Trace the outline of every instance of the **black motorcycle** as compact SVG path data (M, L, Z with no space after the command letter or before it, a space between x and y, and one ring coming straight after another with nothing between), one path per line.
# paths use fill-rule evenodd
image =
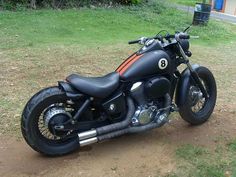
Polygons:
M217 93L215 80L213 74L205 67L197 65L191 65L188 58L192 56L189 50L189 43L190 35L187 34L187 29L182 32L177 32L173 35L167 33L163 35L158 34L154 37L149 38L143 37L137 40L128 42L134 44L138 43L143 45L141 49L134 53L129 57L113 72L101 77L84 77L77 74L73 74L68 76L65 81L59 81L57 86L46 88L35 94L27 103L22 114L21 125L22 133L27 143L35 150L44 154L53 156L67 154L83 146L109 139L129 133L137 133L160 127L169 122L168 116L171 112L178 111L184 120L193 125L198 125L203 123L208 120L213 111L216 101ZM181 74L177 67L182 64L186 64L186 68Z

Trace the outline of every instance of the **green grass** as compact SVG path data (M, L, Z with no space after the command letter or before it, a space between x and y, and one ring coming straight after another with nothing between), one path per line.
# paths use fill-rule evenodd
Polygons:
M208 153L207 150L201 147L198 147L188 144L186 145L185 145L181 147L178 150L177 148L176 154L177 156L182 158L186 160L191 160L197 157L206 155Z
M12 12L0 12L0 48L15 48L54 45L72 45L77 44L92 45L96 45L120 43L125 43L129 40L135 39L142 36L152 36L162 29L166 29L172 33L176 30L182 30L192 22L192 16L165 5L154 2L148 5L139 6L123 7L108 9L98 8L92 9L56 10L47 10ZM199 35L200 39L197 41L198 43L213 44L220 42L228 42L236 38L236 27L229 24L224 24L212 20L207 27L193 27L190 33L193 35Z
M235 140L229 143L228 145L230 150L236 152L236 138Z
M230 157L231 161L230 160L229 165L232 167L230 168L232 172L232 176L235 177L236 175L236 139L235 139L231 141L230 141L227 146L228 148L228 153L232 154L231 155Z
M229 176L235 176L236 174L236 162L235 157L236 159L235 148L235 141L232 141L227 148L227 146L219 146L213 150L205 147L196 146L192 145L189 144L180 146L176 151L176 156L179 160L179 164L177 172L176 172L172 174L169 174L177 177L180 176L203 177L224 177L226 173L231 175Z

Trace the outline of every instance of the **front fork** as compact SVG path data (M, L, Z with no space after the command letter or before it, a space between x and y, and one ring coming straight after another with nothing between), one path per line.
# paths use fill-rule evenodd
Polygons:
M192 67L189 61L188 57L185 53L183 49L179 43L178 42L178 46L181 54L184 60L184 62L187 66L187 68L188 68L193 79L196 84L200 89L200 90L205 98L208 99L209 96L207 92L200 79L200 78L197 73Z

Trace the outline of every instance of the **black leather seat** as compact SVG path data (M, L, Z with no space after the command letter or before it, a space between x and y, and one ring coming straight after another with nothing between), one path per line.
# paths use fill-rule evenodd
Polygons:
M93 97L104 98L110 95L119 85L119 73L115 72L113 72L109 74L102 77L84 77L77 74L73 74L67 77L66 80L75 88L85 94L93 96Z

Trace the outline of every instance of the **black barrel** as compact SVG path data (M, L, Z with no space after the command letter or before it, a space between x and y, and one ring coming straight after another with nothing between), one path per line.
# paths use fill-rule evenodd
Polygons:
M193 20L193 25L206 25L208 22L210 17L211 9L211 5L209 4L200 3L196 3L195 8Z

